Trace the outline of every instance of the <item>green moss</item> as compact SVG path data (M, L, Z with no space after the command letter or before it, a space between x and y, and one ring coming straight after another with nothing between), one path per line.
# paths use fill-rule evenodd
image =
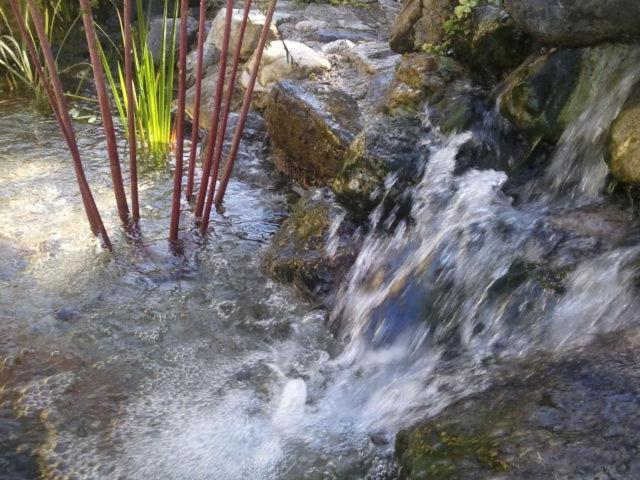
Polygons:
M367 154L366 143L366 133L364 132L357 136L348 149L345 156L343 169L333 182L332 189L339 196L348 201L354 201L358 203L368 204L373 193L384 181L388 173L388 171L381 162Z
M402 452L400 460L405 473L405 477L412 480L425 479L440 479L444 480L459 478L457 463L462 461L475 460L482 468L495 472L502 472L508 470L509 464L501 457L499 443L485 434L476 435L459 433L441 425L426 425L410 432L404 431L399 434L396 441L396 450Z

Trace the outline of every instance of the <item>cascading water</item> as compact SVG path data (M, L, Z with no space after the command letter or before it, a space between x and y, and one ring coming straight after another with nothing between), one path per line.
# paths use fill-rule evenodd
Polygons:
M455 400L490 386L499 367L522 360L537 351L562 352L589 341L595 334L636 325L639 243L628 215L601 197L604 181L601 149L585 163L575 163L598 142L638 75L636 67L619 65L610 80L619 79L619 89L609 88L567 128L545 177L523 187L533 193L516 204L504 190L508 175L491 169L457 171L461 149L479 133L466 132L445 137L426 124L419 147L428 153L421 180L411 191L412 207L407 219L392 218L381 208L373 213L360 255L338 294L331 321L338 325L341 344L337 349L323 323L323 314L295 300L289 292L261 278L255 244L271 236L282 213L283 198L259 183L270 176L256 158L263 154L259 134L246 151L217 237L177 265L162 254L165 196L146 192L149 214L145 231L151 240L107 265L95 260L94 246L60 241L60 223L44 223L40 232L14 224L4 235L23 241L26 260L0 272L0 281L15 281L14 297L0 294L11 330L0 336L0 344L18 350L12 339L25 337L35 347L1 371L15 387L9 406L45 432L36 454L46 473L76 478L267 479L395 478L392 438L398 429L435 414ZM40 164L30 157L28 172L17 167L6 173L13 198L0 205L0 217L33 218L32 198L19 195L23 184ZM6 142L14 153L26 114L16 107L11 113ZM50 176L56 202L69 205L62 192L64 170ZM100 150L95 138L87 150L99 152L87 168L94 179L102 176ZM61 326L51 317L63 298L73 309ZM333 222L326 252L336 254L340 217ZM148 176L149 192L168 191L168 179ZM488 112L482 136L492 138L496 112ZM45 166L60 165L54 139ZM69 265L60 278L50 276L54 261ZM50 138L51 125L39 124L39 135ZM30 154L31 138L24 138L24 149ZM4 257L16 256L0 243ZM29 195L46 197L48 192L42 189ZM69 207L63 211L72 218L77 212ZM98 201L109 207L106 193ZM85 251L84 261L71 261ZM92 137L87 125L83 138Z

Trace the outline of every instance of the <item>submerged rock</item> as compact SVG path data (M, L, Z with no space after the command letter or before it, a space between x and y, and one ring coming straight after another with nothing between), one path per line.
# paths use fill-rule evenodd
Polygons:
M607 159L612 173L615 177L624 182L630 184L640 184L640 89L637 88L635 93L627 102L615 121L612 125L609 134L607 144Z
M542 42L550 45L567 46L587 46L610 40L623 40L630 36L640 36L640 3L636 0L566 0L562 1L554 0L505 0L505 6L516 22L526 31Z
M637 414L640 403L640 358L637 353L640 342L640 333L617 334L574 356L537 364L532 370L522 366L517 373L484 392L462 400L450 406L431 420L399 433L396 439L396 454L402 469L401 478L411 480L431 478L447 479L510 478L547 479L556 478L639 478L640 468L636 446L640 440L640 418Z
M342 169L347 148L361 129L359 108L356 102L344 92L325 86L292 81L281 81L273 87L269 96L265 113L268 131L273 147L276 166L287 175L304 185L329 185Z
M353 223L346 219L346 211L334 199L331 193L326 190L317 190L308 193L297 203L290 217L284 223L274 237L271 244L264 257L264 265L269 275L282 282L292 284L310 298L329 304L332 296L356 257L358 248L352 237L356 229Z
M255 50L258 44L262 29L267 18L262 14L256 11L251 11L249 15L243 40L240 55L241 60L247 60ZM217 14L213 21L212 27L207 37L206 44L215 46L218 50L222 50L222 42L224 34L224 29L226 13L226 8L222 8ZM243 17L243 9L234 9L232 15L232 20L228 51L230 56L234 54L238 40L240 27ZM277 27L272 23L270 27L269 36L269 40L274 40L279 38Z

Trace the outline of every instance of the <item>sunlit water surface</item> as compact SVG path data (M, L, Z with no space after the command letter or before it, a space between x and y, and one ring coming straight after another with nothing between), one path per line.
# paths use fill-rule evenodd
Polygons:
M260 268L261 250L289 210L286 194L266 160L259 122L255 129L250 125L237 170L227 195L225 218L215 215L210 236L202 246L193 242L190 211L184 204L184 256L171 255L166 242L171 184L171 168L142 168L141 192L142 238L136 242L126 238L118 224L104 145L98 125L76 125L86 172L115 249L114 256L102 250L88 230L67 149L53 120L40 117L22 100L3 102L0 118L0 343L2 404L0 420L0 470L13 478L33 478L37 469L46 476L79 478L180 478L203 479L334 478L340 470L365 474L375 461L376 449L346 405L339 418L330 411L305 420L305 409L311 412L327 378L333 341L325 325L325 314L299 299L290 289L267 280Z

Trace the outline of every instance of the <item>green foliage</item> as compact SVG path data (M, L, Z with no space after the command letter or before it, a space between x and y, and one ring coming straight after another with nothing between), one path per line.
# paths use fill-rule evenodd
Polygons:
M443 26L446 37L444 41L437 45L429 44L424 44L421 49L426 53L446 54L451 48L452 39L457 35L467 33L468 21L474 9L480 5L485 4L502 5L502 0L458 0L458 4L454 9L453 13L445 22Z
M140 20L137 31L133 36L133 58L135 105L128 105L126 93L124 60L121 52L114 48L114 57L111 62L103 47L101 50L101 57L107 78L122 125L127 129L129 115L135 114L136 136L142 154L157 160L165 158L172 148L172 131L171 116L174 82L175 49L177 38L177 26L178 22L174 22L170 34L167 34L167 21L169 17L168 0L164 0L163 9L163 25L162 58L160 64L156 65L147 41L150 18L144 11L141 0L137 0L137 13ZM123 43L124 45L124 27L122 18L118 12ZM177 18L179 2L175 2L173 18Z
M0 23L1 29L4 33L0 36L0 67L6 83L10 91L30 91L34 97L37 106L42 109L46 108L47 102L44 89L28 51L27 46L15 24L11 20L14 12L8 7L0 4ZM45 32L51 44L58 23L61 19L60 9L62 0L58 0L56 4L44 4L43 13ZM24 22L27 26L27 31L38 51L40 46L30 22L31 18L27 8L23 5L22 9Z

